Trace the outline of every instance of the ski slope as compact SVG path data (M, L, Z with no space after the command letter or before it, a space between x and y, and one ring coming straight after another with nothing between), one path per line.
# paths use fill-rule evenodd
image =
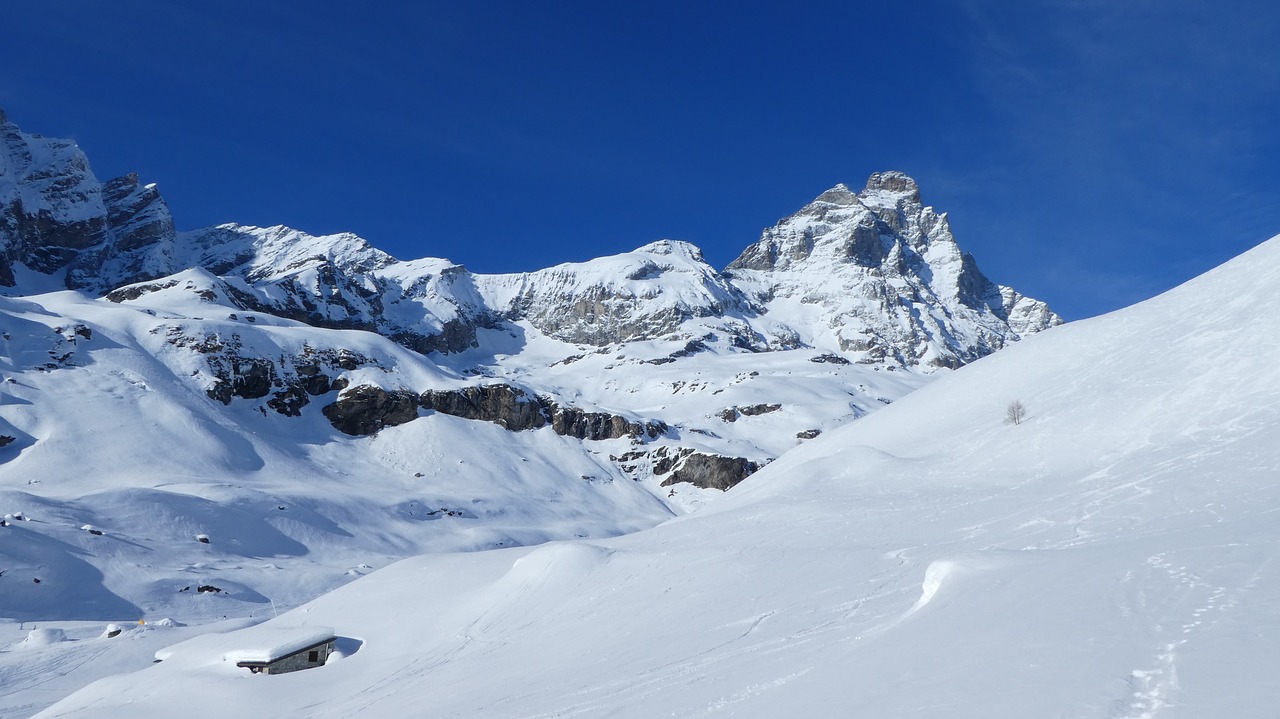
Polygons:
M285 676L250 676L192 642L144 671L97 682L41 713L40 717L278 716L283 717L715 717L839 716L980 718L1007 717L1272 717L1280 665L1280 573L1274 560L1280 529L1280 375L1274 363L1280 328L1280 241L1279 237L1165 295L1110 315L1053 329L939 379L891 406L793 450L703 510L632 535L473 553L430 553L380 570L262 625L334 627L351 649L337 664ZM1003 424L1005 405L1015 399L1029 409L1022 425Z

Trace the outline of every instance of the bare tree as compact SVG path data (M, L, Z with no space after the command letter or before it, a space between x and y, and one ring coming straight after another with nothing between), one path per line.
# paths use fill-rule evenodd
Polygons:
M1027 411L1024 405L1019 400L1014 400L1007 405L1004 420L1006 424L1019 425L1026 417Z

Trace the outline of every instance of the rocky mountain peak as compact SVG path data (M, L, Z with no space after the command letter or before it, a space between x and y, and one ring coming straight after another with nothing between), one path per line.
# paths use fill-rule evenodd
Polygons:
M696 263L705 263L701 250L697 246L685 241L664 239L653 242L636 249L635 253L642 253L673 256L684 258Z
M922 204L918 183L903 172L891 171L871 174L864 190L856 194L841 184L827 191L793 215L770 227L727 268L736 285L770 308L770 313L809 314L816 310L824 317L803 341L816 346L832 346L842 352L864 353L863 361L897 363L908 366L953 367L976 359L1023 335L1060 323L1060 319L1042 304L992 282L979 271L976 262L958 247L945 216Z
M822 193L809 205L805 209L818 205L826 205L838 207L848 207L858 204L858 195L851 190L848 186L842 183L838 184Z
M897 195L910 202L917 204L921 203L920 189L915 180L903 172L897 171L871 173L861 195L864 199L879 194Z

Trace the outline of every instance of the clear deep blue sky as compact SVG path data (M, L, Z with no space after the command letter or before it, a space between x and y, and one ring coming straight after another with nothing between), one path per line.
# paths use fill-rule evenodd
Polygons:
M1280 232L1280 3L1164 0L737 2L348 2L5 0L0 15L0 105L26 131L76 138L103 179L133 170L160 186L182 230L218 223L286 224L315 233L353 231L402 259L442 255L480 272L520 271L620 252L663 237L690 240L721 268L770 225L839 181L859 189L870 172L898 168L918 178L925 202L949 213L958 240L991 278L1042 299L1071 320L1115 309L1169 288Z

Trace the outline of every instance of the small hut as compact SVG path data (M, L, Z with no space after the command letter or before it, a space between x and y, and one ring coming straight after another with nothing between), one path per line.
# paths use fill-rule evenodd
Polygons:
M325 627L298 627L294 628L273 628L269 631L259 631L248 633L246 638L254 639L251 646L243 646L226 654L225 659L236 662L236 666L249 669L252 673L279 674L323 666L331 654L335 651L336 637L332 629Z

